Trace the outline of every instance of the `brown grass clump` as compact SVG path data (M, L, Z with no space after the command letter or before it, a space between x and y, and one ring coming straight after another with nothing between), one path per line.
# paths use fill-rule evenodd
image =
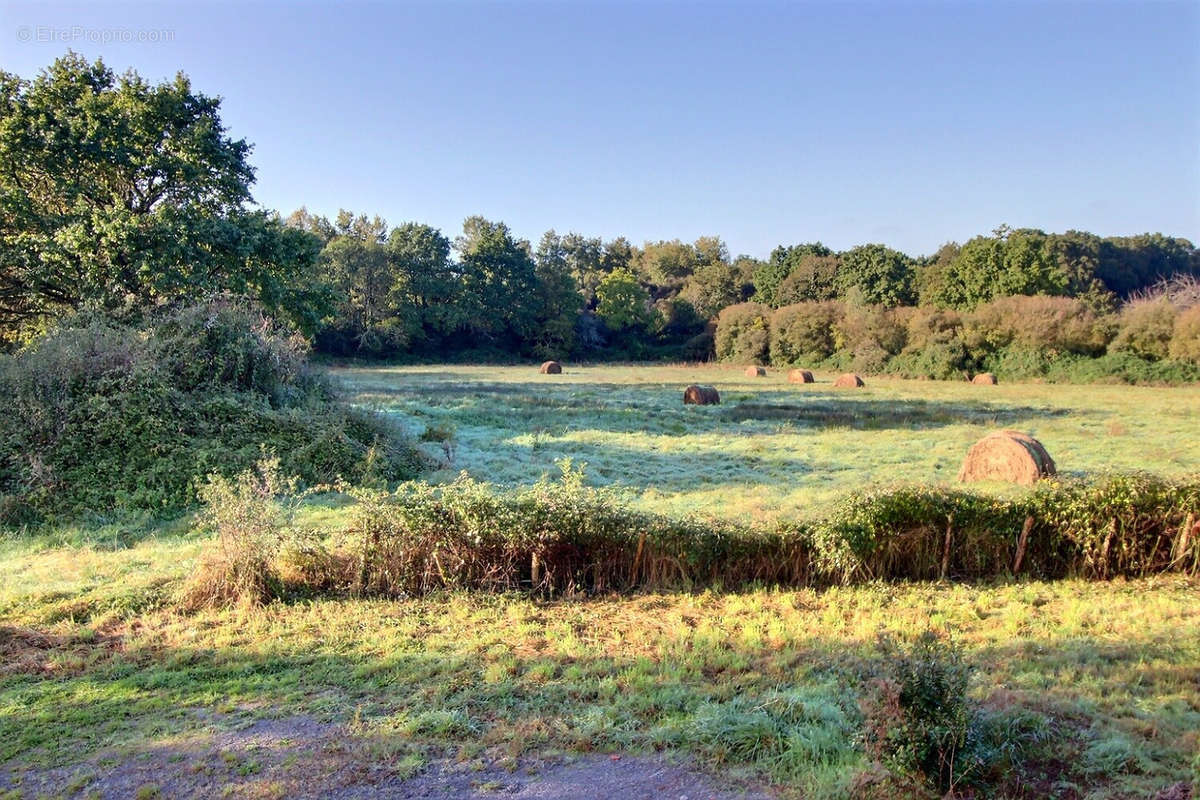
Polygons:
M713 405L720 404L720 397L718 392L715 388L710 386L690 385L684 391L683 401L685 405L691 404L698 405Z
M216 537L206 548L198 567L185 584L180 600L183 608L191 610L207 607L258 606L277 596L280 585L276 562L297 501L286 499L295 494L296 482L280 477L277 457L259 461L254 469L245 471L232 480L213 474L199 491L203 506L199 515L201 525L215 531Z
M984 372L986 373L980 373L974 376L971 382L976 385L997 385L998 383L997 377L992 373Z
M745 376L750 377L764 377L768 374L766 368L761 366L748 366L744 372Z
M788 372L788 381L792 383L813 383L815 380L813 373L809 370L803 369L794 369Z
M856 374L848 373L839 376L832 385L836 388L856 388L865 386L863 379Z
M1027 434L1015 431L1007 430L993 433L985 437L970 448L958 476L959 481L995 480L1033 486L1040 478L1056 475L1056 465L1041 443Z
M538 371L542 374L562 374L562 367L560 363L556 361L551 360L543 363Z

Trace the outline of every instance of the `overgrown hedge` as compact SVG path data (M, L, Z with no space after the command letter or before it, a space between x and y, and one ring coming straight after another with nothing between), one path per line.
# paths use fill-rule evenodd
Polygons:
M210 472L234 476L263 457L264 450L279 454L285 472L313 483L378 476L395 479L415 478L421 464L418 452L377 416L340 403L329 381L306 365L303 343L243 301L224 297L161 315L140 326L119 324L102 317L82 316L67 320L13 356L0 357L0 390L6 401L0 419L0 524L13 525L112 512L173 510L193 504L198 483Z
M1200 475L1173 481L1145 474L1116 474L1090 482L1045 482L1021 498L1003 499L952 488L906 487L849 495L820 521L757 527L730 521L673 518L629 509L607 490L583 487L580 474L567 467L561 481L544 481L529 488L506 492L464 476L447 485L404 484L393 492L353 489L357 502L349 526L319 553L310 546L284 570L309 587L375 595L414 595L442 589L529 590L550 593L743 584L820 585L880 579L982 579L1018 574L1041 578L1075 576L1099 579L1174 571L1200 573Z
M779 367L803 366L917 378L959 379L981 371L996 373L1003 381L1041 379L1056 382L1186 383L1200 380L1200 306L1182 311L1163 298L1129 302L1119 313L1099 314L1083 301L1069 297L1005 296L967 312L930 308L872 306L834 301L796 303L772 310L750 302L726 308L718 319L715 337L717 359L742 363L771 363Z

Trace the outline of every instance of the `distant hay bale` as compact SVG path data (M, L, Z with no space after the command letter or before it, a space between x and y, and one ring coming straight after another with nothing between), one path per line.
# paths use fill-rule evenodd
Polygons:
M685 405L691 404L698 405L713 405L720 404L720 397L718 391L712 386L690 385L684 390L683 401Z
M748 366L744 372L747 377L764 377L768 374L766 368L761 366Z
M538 371L542 374L562 374L562 367L560 363L556 361L551 360L543 363Z
M1056 475L1056 465L1041 443L1027 434L1009 430L1004 430L986 436L970 448L958 476L959 481L995 480L1033 486L1040 478Z
M998 381L996 376L992 373L984 372L986 373L979 373L972 378L972 383L978 385L997 385Z
M789 371L788 376L788 381L792 383L813 383L815 379L813 374L810 370L802 369L794 369Z
M856 374L848 373L839 376L832 385L836 388L856 388L866 386L861 377Z

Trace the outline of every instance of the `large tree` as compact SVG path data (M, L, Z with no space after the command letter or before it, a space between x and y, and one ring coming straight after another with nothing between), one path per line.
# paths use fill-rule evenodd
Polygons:
M865 244L839 254L835 280L839 296L845 296L854 289L866 302L891 307L910 304L915 300L914 267L912 259L900 252L879 244Z
M798 266L803 259L809 256L829 256L834 255L831 250L818 241L790 246L780 246L775 248L770 255L768 261L759 265L754 274L753 280L756 291L755 301L776 307L781 304L776 294L780 285Z
M326 294L313 276L321 240L301 229L286 227L275 215L251 209L254 172L248 161L250 144L228 136L219 115L220 101L194 91L185 75L154 86L132 71L119 76L100 61L91 63L71 52L30 81L0 70L0 329L9 333L24 323L89 304L112 311L131 310L227 290L250 294L310 330L318 320Z
M535 335L537 322L535 289L537 283L536 268L528 241L516 238L505 223L488 220L480 216L471 216L464 221L463 233L455 242L462 274L461 304L469 312L464 326L477 340L481 338L492 344L518 349Z

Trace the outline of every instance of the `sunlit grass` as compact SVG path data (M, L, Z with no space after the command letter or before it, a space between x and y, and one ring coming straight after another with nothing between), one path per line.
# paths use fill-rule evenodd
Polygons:
M875 585L825 590L644 595L546 603L515 595L458 594L406 601L338 599L182 616L168 601L195 559L196 543L168 535L123 551L51 550L0 560L0 594L9 667L0 675L0 758L50 764L99 747L167 739L191 728L199 711L217 711L227 726L257 715L304 714L355 725L360 735L398 737L413 744L445 742L470 754L491 746L511 755L548 748L618 751L672 749L807 786L819 794L835 797L862 762L848 729L857 724L857 694L878 656L875 644L881 634L908 636L933 627L959 640L978 671L973 694L991 708L1028 710L1052 720L1058 752L1095 760L1096 776L1064 769L1065 779L1115 797L1188 778L1200 739L1200 584L1179 578L1109 583L1060 582L987 585ZM762 751L736 737L746 715L782 690L802 699L809 719L771 723L805 727L804 741L840 741L820 755ZM35 645L12 633L31 629L50 639Z
M452 456L436 480L466 470L478 478L508 485L531 483L565 457L588 464L589 482L627 489L635 506L662 512L769 518L810 515L849 489L900 482L952 484L967 448L996 428L1019 428L1042 440L1064 474L1083 475L1110 470L1149 470L1170 476L1200 471L1200 387L1171 388L1021 384L980 387L966 383L872 378L863 390L832 390L831 375L819 375L817 384L789 384L783 371L772 370L766 378L748 379L730 366L567 366L563 376L542 376L532 367L443 366L335 369L358 401L384 410L417 434L430 425L448 426L456 432ZM683 407L681 390L693 381L717 386L724 402L720 407Z

